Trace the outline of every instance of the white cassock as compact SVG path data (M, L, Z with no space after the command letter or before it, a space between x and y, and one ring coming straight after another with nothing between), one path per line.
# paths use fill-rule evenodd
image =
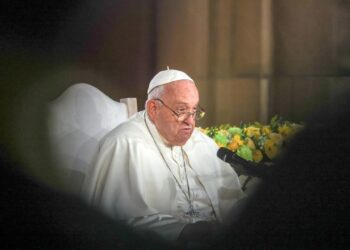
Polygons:
M126 122L121 124L109 133L102 142L95 166L89 176L85 188L86 195L91 203L103 210L106 214L114 219L127 221L132 226L151 230L168 240L176 240L186 224L202 220L215 220L222 221L235 203L244 196L237 175L229 164L225 163L216 156L218 148L212 139L195 129L191 137L183 147L166 145L153 124L149 119L145 111L140 111ZM193 210L189 209L191 203Z

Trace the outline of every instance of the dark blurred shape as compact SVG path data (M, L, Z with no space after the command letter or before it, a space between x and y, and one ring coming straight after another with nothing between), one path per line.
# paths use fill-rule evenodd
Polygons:
M49 53L51 53L57 37L57 31L65 25L66 19L74 8L76 8L80 5L82 1L73 1L75 2L64 0L59 2L53 1L45 1L41 0L37 1L12 1L6 0L1 2L0 7L0 16L2 36L0 40L0 44L3 49L12 51L16 50L20 53L24 53L26 48L27 49L35 50L38 56Z
M1 169L1 204L0 208L1 218L1 245L2 249L159 249L164 249L165 245L149 236L142 236L136 233L126 226L110 220L104 216L87 206L76 198L56 191L51 188L39 184L20 172L18 167L13 164L5 155L1 149L0 161Z
M264 182L250 199L241 215L233 221L231 227L227 230L228 234L227 239L223 244L227 246L236 246L240 248L267 248L271 249L292 248L313 248L344 249L349 247L350 235L349 231L350 191L349 185L350 173L349 169L350 163L350 132L349 128L350 112L350 93L346 93L338 97L338 103L332 108L333 112L326 116L322 114L323 108L307 123L305 130L296 136L288 151L278 164L270 179Z
M1 201L0 216L1 249L149 249L166 248L161 241L150 235L140 234L124 224L112 220L88 206L79 199L64 192L64 188L60 188L60 179L48 154L49 149L47 145L46 130L46 104L58 93L60 88L67 87L71 82L62 80L61 72L66 65L70 66L74 61L69 52L65 51L61 54L57 53L57 43L62 43L63 38L70 47L72 38L66 34L81 31L78 27L80 22L74 18L86 2L96 7L87 10L95 10L100 6L99 1L64 1L59 2L51 1L11 1L5 0L0 3L0 46L2 50L2 56L0 60L2 71L0 83L0 182L1 188L0 195ZM82 9L83 20L91 20L97 13L91 11L90 17ZM69 33L67 28L73 25L74 29ZM80 36L82 45L85 41L84 37ZM95 23L91 22L90 27Z

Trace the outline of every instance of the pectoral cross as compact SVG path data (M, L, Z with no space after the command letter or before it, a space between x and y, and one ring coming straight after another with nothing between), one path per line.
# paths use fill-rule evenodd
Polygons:
M189 204L189 209L185 214L190 216L191 217L197 217L197 219L200 215L200 213L194 209L192 203Z

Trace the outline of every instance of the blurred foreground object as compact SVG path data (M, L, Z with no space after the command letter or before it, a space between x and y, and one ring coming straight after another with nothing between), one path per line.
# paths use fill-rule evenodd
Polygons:
M349 213L350 205L350 187L349 183L350 175L349 167L350 163L350 132L348 128L350 119L350 95L347 93L338 97L338 102L326 116L323 109L307 122L305 128L297 134L285 153L278 162L272 178L268 181L263 182L257 191L251 197L240 217L236 219L228 230L230 245L245 248L269 248L286 249L297 248L308 249L312 248L331 249L349 249L350 241Z
M18 166L11 161L5 153L7 151L0 147L1 192L0 190L1 204L0 210L1 216L1 223L0 230L2 237L1 243L2 249L159 249L164 249L165 246L158 240L156 241L149 237L144 237L136 233L128 227L123 224L114 222L85 204L75 197L64 193L39 183L35 180L31 179L28 175L20 171L22 167Z

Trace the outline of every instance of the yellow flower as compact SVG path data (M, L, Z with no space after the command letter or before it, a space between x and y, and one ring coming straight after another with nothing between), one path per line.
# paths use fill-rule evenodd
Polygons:
M267 137L272 140L276 145L281 146L283 142L283 138L280 134L276 133L272 133Z
M219 134L226 137L230 134L229 133L227 130L221 129L218 131L218 135Z
M275 133L271 133L268 138L265 142L264 146L264 150L266 154L270 159L274 159L278 154L282 145L283 141L283 137L279 134Z
M254 150L253 151L253 158L254 162L258 162L257 163L261 161L263 159L263 155L261 151L257 149L256 149Z
M244 129L245 134L249 137L254 137L258 138L261 134L260 133L260 128L254 126L250 126L245 128Z
M233 151L236 151L237 150L239 146L243 145L244 141L241 139L240 135L234 135L234 136L231 140L231 141L228 145L227 147L229 147L227 148Z
M278 152L278 147L271 141L273 140L267 140L264 145L264 150L266 154L270 159L274 159L277 156Z
M272 131L271 132L271 127L268 125L264 126L262 128L262 133L265 135L269 135Z
M250 138L246 138L246 144L250 149L254 150L256 147L254 141Z
M292 131L293 132L291 127L286 124L284 124L278 127L278 132L283 136L286 138L288 138L292 135Z

